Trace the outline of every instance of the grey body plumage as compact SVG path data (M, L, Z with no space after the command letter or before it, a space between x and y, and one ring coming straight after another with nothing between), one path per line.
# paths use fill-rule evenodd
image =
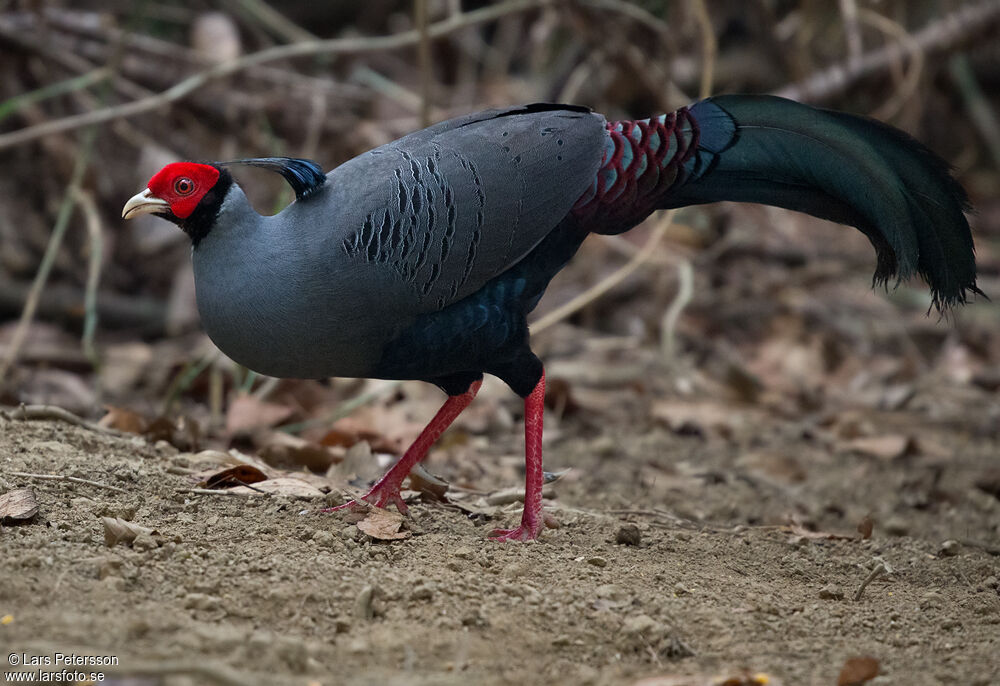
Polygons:
M322 193L309 194L270 218L257 215L236 185L222 206L216 226L193 251L199 309L206 330L219 347L238 362L265 374L290 377L379 376L376 366L384 346L398 338L418 315L439 311L471 295L525 257L565 217L598 171L606 133L604 117L586 111L555 109L504 116L509 110L492 111L444 122L365 153L330 171Z

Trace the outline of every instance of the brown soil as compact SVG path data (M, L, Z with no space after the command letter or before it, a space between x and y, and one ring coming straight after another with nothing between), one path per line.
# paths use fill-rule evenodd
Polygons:
M56 422L0 419L0 491L31 486L41 507L33 523L0 528L0 615L10 615L0 632L3 650L51 657L56 651L116 655L120 662L108 679L149 674L128 684L540 683L619 684L657 676L665 684L835 684L848 657L875 657L881 674L869 684L993 684L1000 678L1000 499L990 491L998 453L995 394L954 394L937 385L920 392L901 410L840 416L836 423L862 422L869 436L905 434L910 445L897 457L842 448L828 419L794 420L734 411L712 420L696 416L671 429L647 411L657 403L639 388L617 392L618 404L603 413L601 432L586 411L550 421L546 468L574 468L555 485L550 510L562 524L531 544L495 544L483 539L489 528L517 521L516 505L490 519L436 503L414 503L408 540L375 542L340 514L316 514L323 502L280 497L190 494L191 472L214 466L164 444L110 436ZM514 485L520 444L510 426L471 441L453 440L432 455L431 470L484 489ZM107 548L101 518L111 516L155 529L158 534ZM120 492L82 483L17 477L13 472L69 475L124 489ZM855 528L868 515L875 521L873 537L865 541ZM889 571L855 594L873 569L884 563Z

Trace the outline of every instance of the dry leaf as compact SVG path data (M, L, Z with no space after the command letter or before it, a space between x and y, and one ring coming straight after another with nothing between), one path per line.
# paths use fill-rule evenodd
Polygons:
M744 419L741 413L731 406L711 401L662 400L653 404L651 412L653 417L665 423L673 431L680 434L705 436L713 432L729 437L738 425L742 424Z
M226 432L230 434L245 434L259 429L273 427L287 419L294 413L294 409L286 406L267 402L250 395L240 394L233 399L228 409L226 419Z
M524 487L518 487L514 486L491 492L486 496L485 501L488 505L501 506L524 501L525 491ZM547 483L543 485L542 498L551 499L555 497L555 489Z
M349 448L362 439L358 434L337 429L330 429L320 440L320 444L324 446Z
M160 416L149 423L142 433L149 442L154 443L160 440L164 440L181 450L197 450L200 437L200 427L197 421L187 417L181 416L175 421L164 416Z
M828 532L816 531L809 530L797 523L778 527L782 530L792 534L793 539L820 540L852 540L851 536Z
M262 446L259 452L260 458L272 466L294 468L305 467L317 473L325 473L332 465L340 463L343 459L342 450L315 443L297 436L278 431L274 431L255 437L255 442Z
M449 487L449 483L426 470L427 469L419 462L409 474L409 481L411 489L419 492L435 500L442 502L447 501L446 497Z
M103 427L134 434L142 434L145 430L148 424L147 419L138 413L128 409L109 405L105 405L106 413L99 421L98 424Z
M245 486L238 486L229 490L234 492L250 494L262 492L267 494L303 498L319 498L326 495L321 490L299 478L289 477L278 477L255 483L252 488Z
M768 675L763 673L757 673L752 675L746 674L738 676L729 677L722 680L714 682L714 686L777 686L776 682Z
M858 452L873 457L886 460L891 460L915 453L917 448L916 441L911 437L895 434L887 434L880 436L858 438L844 443L844 448L851 451Z
M500 506L494 506L486 504L485 498L480 496L473 503L454 496L449 499L451 504L464 512L473 518L493 519L500 511Z
M847 659L837 680L837 686L859 686L864 683L873 679L879 674L879 662L875 658L868 656L854 657Z
M570 383L564 379L558 377L547 380L545 391L545 405L553 410L556 416L571 416L580 410L580 406L574 397Z
M798 459L792 455L771 451L760 451L746 454L739 457L736 464L768 478L787 484L795 484L804 482L809 475Z
M39 507L33 490L29 488L12 490L0 496L0 524L6 525L27 523L37 515Z
M372 507L365 518L357 523L357 528L364 533L373 538L380 540L397 540L409 538L412 532L406 530L401 530L405 517L398 513L379 508Z
M251 484L264 481L268 478L261 470L251 465L238 465L215 473L197 485L202 488L220 489Z
M1000 468L991 468L984 471L980 476L976 478L975 483L976 488L1000 500Z
M101 519L104 527L105 543L107 547L113 547L119 543L132 543L139 535L146 534L152 536L158 533L156 530L141 526L119 518L103 517Z
M661 676L647 677L633 683L632 686L707 686L712 683L708 676L695 677L688 675L659 675Z
M210 462L220 464L244 464L249 462L250 457L240 454L240 458L233 455L233 451L225 452L218 450L208 449L196 453L191 456L191 462L197 464Z
M875 521L870 515L866 515L857 526L858 533L861 533L863 541L871 538Z

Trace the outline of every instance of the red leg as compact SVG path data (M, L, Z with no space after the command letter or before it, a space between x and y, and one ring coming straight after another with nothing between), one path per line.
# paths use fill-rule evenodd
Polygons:
M536 539L543 525L542 510L542 490L544 478L542 464L542 442L545 384L544 370L541 378L532 392L525 400L525 453L526 475L524 507L520 527L508 530L498 529L491 532L489 536L492 540L501 541L517 540L524 541Z
M454 420L472 401L481 387L482 381L478 379L461 395L450 396L434 417L404 454L386 473L361 500L381 508L393 503L401 513L406 514L407 508L400 495L400 489L403 481L415 465L424 459L429 449ZM346 508L354 509L363 505L357 500L353 500L342 505L321 510L325 513Z

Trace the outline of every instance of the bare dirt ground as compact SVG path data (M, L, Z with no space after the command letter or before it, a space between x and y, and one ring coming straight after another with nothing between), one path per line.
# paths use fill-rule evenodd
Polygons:
M451 13L426 62L409 48L258 63L135 116L14 145L10 138L174 90L234 55L250 56L305 37L399 36L411 25L411 2L5 3L0 16L0 128L6 139L0 183L0 357L18 360L0 379L0 671L54 682L56 652L116 658L118 665L80 668L118 686L407 684L547 684L653 686L980 685L1000 684L1000 235L1000 183L995 154L1000 41L988 39L997 14L982 2L551 2L461 30ZM546 507L558 524L534 544L495 544L485 534L519 520L515 489L524 481L520 402L494 378L430 454L427 467L449 484L444 501L409 491L410 519L319 513L369 485L435 412L441 393L419 382L393 388L331 426L324 418L374 388L348 380L271 383L222 358L199 329L188 238L156 217L120 222L121 204L166 162L294 154L315 158L327 168L421 126L420 104L436 119L519 102L571 101L617 117L647 117L686 103L698 91L784 94L888 121L910 132L948 160L971 197L980 286L987 295L938 320L920 279L876 295L867 290L875 258L861 233L776 209L736 204L679 211L656 247L647 226L616 237L592 237L552 284L537 316L649 258L616 286L531 340L548 369L545 468L563 474L547 487ZM239 173L258 209L269 214L292 198L278 177ZM103 419L117 431L16 417L21 405L52 405L89 420ZM205 478L235 464L263 479L247 489L197 490ZM50 254L52 271L22 345L17 325ZM181 420L202 426L200 445L168 427ZM76 203L61 249L53 230ZM469 13L486 2L427 3ZM100 254L104 258L93 308L87 300ZM92 350L80 339L97 320Z
M916 386L903 409L781 414L745 405L665 398L668 375L656 373L654 352L639 350L631 358L647 381L599 392L577 383L576 412L549 413L546 468L572 470L551 486L550 511L561 524L533 544L495 544L484 539L487 530L517 521L517 505L491 506L477 494L518 484L521 445L516 421L459 426L430 457L429 469L464 487L465 508L415 500L407 539L381 542L361 532L346 514L316 514L325 503L343 501L333 477L325 498L189 493L198 472L218 468L216 452L192 454L139 438L111 436L60 422L0 419L0 490L31 487L41 510L31 523L0 528L2 651L45 656L59 651L118 656L106 679L118 684L471 684L836 684L849 657L872 657L879 665L871 684L994 684L1000 677L1000 504L997 394L933 379ZM101 517L117 517L154 530L130 543L107 547ZM484 389L484 404L518 410L498 383ZM15 474L64 474L102 484L42 480ZM875 523L869 540L856 530L867 516ZM884 564L884 570L855 598L866 579Z

